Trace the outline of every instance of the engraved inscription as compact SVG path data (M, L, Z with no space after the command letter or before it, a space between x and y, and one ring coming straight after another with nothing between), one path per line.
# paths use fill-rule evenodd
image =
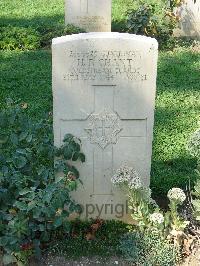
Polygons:
M116 144L117 140L117 136L118 134L122 129L120 126L120 119L117 114L112 111L113 110L104 109L102 112L98 113L94 113L90 115L89 120L89 124L88 128L85 129L89 136L91 144L97 144L103 149L104 149L110 144Z
M91 81L98 80L105 80L109 81L113 80L118 77L124 79L128 80L141 81L147 80L147 74L143 72L141 64L141 54L137 51L105 51L101 52L96 50L96 51L85 52L85 53L75 51L71 51L67 55L73 62L70 67L68 71L64 76L64 80L93 80Z
M77 16L76 19L77 19L79 24L83 26L81 27L90 27L91 31L93 30L91 29L97 30L98 28L101 29L103 25L104 26L108 26L108 24L103 16Z

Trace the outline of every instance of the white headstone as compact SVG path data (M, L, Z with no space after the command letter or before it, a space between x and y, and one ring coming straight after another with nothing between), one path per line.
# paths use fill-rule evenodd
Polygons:
M54 127L55 145L60 147L65 133L71 133L82 140L82 149L86 156L86 163L78 166L83 184L74 195L75 199L84 206L83 217L94 217L99 216L105 219L121 219L126 221L126 196L117 188L113 187L110 180L115 170L125 163L135 168L143 178L144 184L148 186L150 182L150 175L155 101L156 87L157 57L157 40L148 37L119 33L85 33L53 39L53 86L54 108ZM124 213L120 216L120 210Z
M74 24L74 25L84 29L88 32L110 32L111 30L111 0L66 0L65 13L65 23L68 24Z
M179 27L174 31L174 35L178 37L181 36L195 37L200 38L200 0L195 0L197 1L191 0L186 0L184 4L183 4L179 7L176 10L177 15L180 17Z

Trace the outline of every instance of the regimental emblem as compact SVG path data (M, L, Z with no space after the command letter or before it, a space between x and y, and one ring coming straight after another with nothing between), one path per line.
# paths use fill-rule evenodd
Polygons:
M110 144L116 144L117 142L117 136L122 129L120 125L120 119L118 115L114 112L111 110L105 109L99 113L94 113L89 116L88 121L89 119L89 124L88 128L85 129L89 136L91 144L97 144L103 149L104 149Z

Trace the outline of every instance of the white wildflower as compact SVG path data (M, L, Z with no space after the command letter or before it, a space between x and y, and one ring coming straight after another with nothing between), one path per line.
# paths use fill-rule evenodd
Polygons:
M128 167L130 166L123 165L116 171L115 175L111 178L111 182L116 185L123 184L128 184L129 188L131 189L135 188L136 189L140 188L142 186L140 177L139 176L137 172L133 167Z
M164 221L164 216L160 213L156 213L156 212L152 214L151 214L149 218L152 223L157 224L162 224Z
M183 203L185 201L186 197L186 196L182 189L178 188L174 188L170 189L167 195L167 197L168 197L170 201L178 201L179 203Z
M138 189L142 187L140 186L142 186L140 177L137 175L135 175L134 178L131 179L128 183L129 188L132 189Z

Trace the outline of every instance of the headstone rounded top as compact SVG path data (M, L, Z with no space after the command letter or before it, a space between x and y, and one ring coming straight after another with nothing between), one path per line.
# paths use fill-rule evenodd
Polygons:
M52 41L52 45L55 45L68 42L80 40L95 39L104 39L102 38L111 39L125 39L134 41L140 41L144 43L150 43L154 45L157 50L158 46L158 43L156 39L154 38L149 37L140 35L131 34L127 33L109 32L92 32L88 33L83 33L68 35L60 37L54 38Z
M110 32L111 30L111 9L112 1L110 0L65 0L66 5L65 6L65 23L68 24L72 24L79 27L83 29L87 32Z

